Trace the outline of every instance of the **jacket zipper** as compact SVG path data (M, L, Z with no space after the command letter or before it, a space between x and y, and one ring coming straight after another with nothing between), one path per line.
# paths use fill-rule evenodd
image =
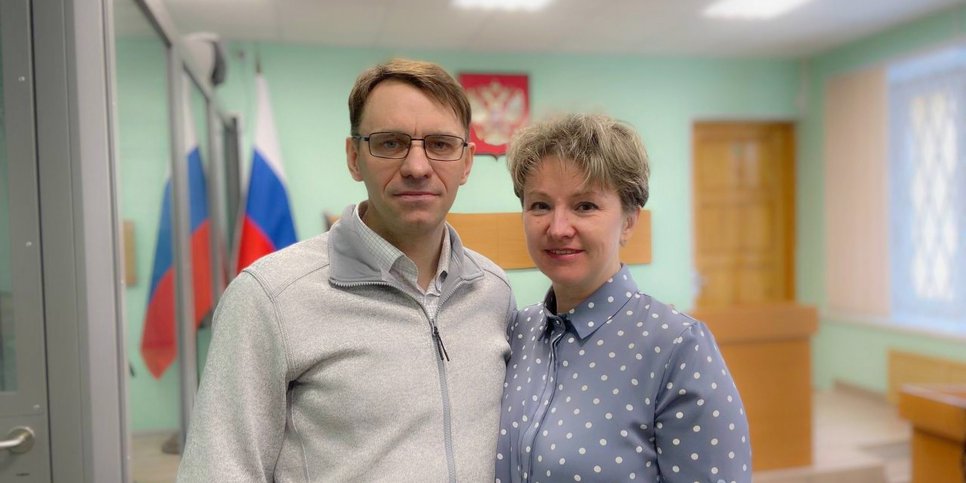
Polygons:
M453 446L451 408L448 385L446 374L446 369L444 361L449 361L449 357L442 340L436 322L436 317L430 317L421 303L420 305L430 322L440 357L437 361L438 370L442 399L444 418L444 442L448 467L450 475L450 482L454 483L457 481L456 476L455 451ZM451 296L467 281L461 279L447 292L442 294L436 311L436 316Z
M456 476L456 469L452 431L452 415L447 378L445 362L449 360L437 327L435 318L429 318L437 350L440 356L437 360L437 365L441 394L442 407L443 411L444 437L444 443L448 470L450 475L449 482L454 483L457 481ZM444 302L441 299L440 308ZM444 362L444 355L446 358Z
M439 355L441 360L445 357L446 362L450 360L442 340L437 326L434 323L432 328L433 334L437 347L437 351Z
M441 360L449 361L450 359L443 343L440 333L436 324L435 318L430 318L433 334L437 344L437 350ZM464 279L459 279L451 290L443 294L441 294L439 303L437 307L437 316L440 309L444 306L446 301L463 285L467 283Z
M394 288L417 303L422 310L430 325L432 338L438 354L437 366L441 391L442 406L443 412L444 438L447 466L449 474L449 481L453 483L457 482L452 432L452 414L445 366L444 362L450 360L437 327L435 317L431 317L424 305L399 287L391 283L382 281L378 282L344 282L332 281L335 285L343 287L356 287L368 285L389 287ZM441 296L437 309L437 316L439 310L456 290L467 282L461 278L451 290Z

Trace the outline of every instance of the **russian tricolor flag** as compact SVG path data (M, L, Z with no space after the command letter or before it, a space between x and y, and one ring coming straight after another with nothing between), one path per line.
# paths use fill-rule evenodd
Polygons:
M141 342L141 354L151 374L159 379L177 356L175 288L173 267L172 192L170 176L165 185L147 308ZM184 94L184 138L186 150L185 157L188 164L188 176L190 207L191 253L192 277L194 300L194 320L196 329L211 310L213 305L210 258L209 223L205 172L195 134L195 128L188 98L190 82L185 79Z
M255 140L244 215L241 225L237 270L239 272L262 256L287 246L297 241L293 219L288 198L283 167L270 101L267 83L260 73L256 77L257 99L257 115L255 129Z

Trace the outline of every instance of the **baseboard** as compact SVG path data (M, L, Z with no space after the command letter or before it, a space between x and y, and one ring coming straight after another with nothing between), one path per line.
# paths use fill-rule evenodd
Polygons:
M878 402L887 401L887 394L879 391L858 385L852 382L836 379L833 382L832 389L844 393L861 397Z
M169 429L163 429L133 430L129 433L134 437L144 437L163 436L167 437L180 432L179 428L173 428Z

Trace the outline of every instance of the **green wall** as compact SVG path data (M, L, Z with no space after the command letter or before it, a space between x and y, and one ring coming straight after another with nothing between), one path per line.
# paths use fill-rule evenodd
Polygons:
M270 85L278 130L299 235L301 239L322 232L322 210L339 213L345 205L364 199L364 186L352 180L345 167L344 140L348 133L346 98L354 79L362 69L397 54L436 61L452 72L521 72L529 74L532 116L538 119L550 113L573 110L603 112L630 122L640 130L652 160L652 190L648 208L653 210L653 236L654 264L634 268L641 284L655 296L680 307L689 307L692 299L690 243L682 242L691 239L690 149L692 120L715 118L797 118L794 102L799 86L798 63L793 61L753 61L615 56L541 55L494 55L436 52L393 52L377 50L341 49L279 44L235 44L230 49L233 59L229 83L218 92L228 109L238 109L250 128L254 99L251 76L254 51L260 52L264 73ZM477 157L469 183L462 188L453 209L457 212L519 211L519 202L513 195L503 158ZM519 304L532 303L540 299L547 286L541 276L523 272L511 273Z
M966 31L966 7L957 7L846 45L817 56L804 63L804 71L807 77L808 107L799 128L798 199L798 296L800 301L824 308L824 232L823 195L824 179L822 154L824 143L823 120L824 88L827 81L837 75L928 51L962 39ZM818 334L813 341L813 381L816 387L825 388L837 380L883 393L887 390L887 354L890 348L966 360L966 341L864 324L859 324L823 317Z

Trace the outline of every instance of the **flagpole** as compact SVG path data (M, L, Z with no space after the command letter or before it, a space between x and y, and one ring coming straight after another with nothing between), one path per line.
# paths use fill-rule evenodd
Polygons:
M242 144L240 123L238 116L232 116L229 130L233 140L233 150L232 154L226 153L226 160L233 163L237 171L236 179L237 183L235 187L238 191L238 196L234 198L237 202L234 211L233 229L231 234L232 238L229 253L228 268L229 266L228 279L229 283L240 270L238 266L239 248L242 235L242 226L245 216L245 209L247 201L247 171L241 168L244 150Z
M239 198L239 204L237 208L233 245L231 252L231 277L236 276L244 267L240 266L241 246L244 230L243 226L246 218L248 196L251 178L252 161L251 159L240 177L240 188L243 194ZM254 87L256 100L255 105L255 114L249 118L257 120L258 100L258 84L257 80L262 74L260 51L255 49L255 80ZM239 161L243 158L240 154L245 152L240 133L241 127L237 124L239 119L235 118L235 125L236 145ZM256 145L252 139L251 146ZM256 133L252 132L253 138Z

